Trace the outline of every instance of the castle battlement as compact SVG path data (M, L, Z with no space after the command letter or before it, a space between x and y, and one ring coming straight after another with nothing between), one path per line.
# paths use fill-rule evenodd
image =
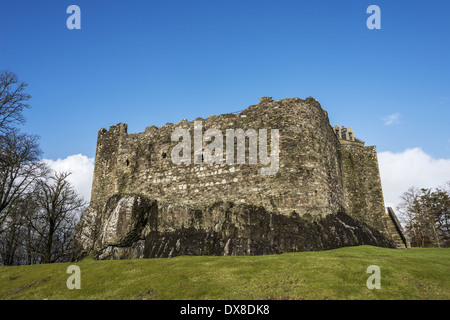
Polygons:
M341 144L348 144L359 145L364 146L365 142L363 140L356 138L352 129L350 128L345 128L343 125L341 129L337 124L333 128L334 131Z

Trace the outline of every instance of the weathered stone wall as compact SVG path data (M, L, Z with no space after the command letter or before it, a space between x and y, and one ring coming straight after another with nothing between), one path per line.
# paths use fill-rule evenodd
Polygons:
M409 240L404 236L403 228L398 220L396 215L392 208L388 206L387 211L388 214L384 217L386 228L387 238L394 242L397 248L405 249L411 247Z
M251 106L239 114L228 114L209 117L202 121L203 132L210 128L218 129L225 135L226 129L268 129L278 129L280 134L279 170L275 175L267 176L260 175L261 164L249 164L248 157L245 164L205 164L175 165L171 159L171 150L178 142L171 142L171 133L178 128L189 129L193 138L194 121L189 122L184 120L176 124L167 124L161 128L149 127L143 133L127 134L126 124L120 124L99 131L91 204L101 207L110 196L117 193L136 193L146 195L163 203L180 203L201 207L219 201L227 201L262 206L273 212L288 214L294 211L301 216L305 214L320 217L340 211L343 205L342 176L340 162L339 144L330 126L327 114L313 97L305 100L295 98L276 101L266 98L256 105ZM226 141L224 136L224 151Z
M351 216L372 226L380 230L384 229L382 218L385 214L384 202L378 165L377 155L375 146L364 146L350 143L348 144L343 144L341 149L344 184L344 193L347 205L346 210Z
M224 159L222 164L195 164L195 157L191 154L191 164L175 164L171 158L172 149L180 142L170 139L175 129L187 129L191 135L191 151L194 151L194 121L183 120L176 124L169 123L159 128L152 126L140 133L128 134L126 123L99 130L91 202L75 230L74 243L77 259L93 252L98 259L150 257L168 257L183 254L211 254L215 255L260 254L330 249L342 246L367 244L392 247L399 238L394 235L396 228L385 212L375 147L364 147L364 142L339 140L329 122L328 115L314 98L273 100L267 97L238 114L227 114L200 119L203 133L208 129L216 129L223 134ZM260 169L269 165L249 163L248 150L244 164L226 163L226 129L279 130L279 169L274 175L262 175ZM268 141L269 153L271 138L269 134Z

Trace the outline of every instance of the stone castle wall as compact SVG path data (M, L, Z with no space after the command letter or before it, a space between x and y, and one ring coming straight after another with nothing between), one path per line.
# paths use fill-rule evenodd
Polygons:
M294 212L300 215L323 216L341 211L344 204L343 184L339 149L340 145L330 126L327 114L313 97L305 100L295 98L276 101L266 98L256 105L251 106L239 114L228 114L201 119L203 131L211 128L218 129L225 135L226 129L268 129L279 129L280 140L279 169L275 175L261 176L260 169L265 165L259 164L250 164L247 156L245 164L193 164L174 164L171 159L171 150L178 142L171 142L171 133L178 128L189 129L193 138L194 121L182 121L176 124L167 124L161 128L149 127L143 133L127 134L126 124L120 124L99 131L91 204L97 204L101 207L110 196L119 193L135 193L145 195L162 203L180 203L203 207L218 201L226 201L262 206L272 212L277 212L289 215ZM224 151L226 140L224 136Z
M330 249L343 246L367 244L388 247L401 246L402 235L392 213L389 217L385 212L375 147L365 147L363 141L354 138L352 129L348 128L344 139L338 126L331 128L327 113L314 98L273 100L267 96L238 114L230 113L191 121L183 120L176 124L169 123L159 128L152 126L139 133L127 134L127 124L118 124L99 131L95 162L94 177L90 204L76 227L74 236L75 260L91 254L100 259L167 257L186 254L232 255L261 254ZM196 163L202 155L194 154L194 137L200 122L203 134L209 129L217 129L223 136L223 151L227 149L226 129L279 131L279 165L274 174L264 176L260 170L271 165L263 165L260 159L249 159L249 143L246 147L246 156L244 164L228 163L224 151L222 163ZM191 163L175 164L171 153L180 141L172 141L172 134L177 129L186 129L190 134ZM269 134L266 147L272 154L271 143L273 137ZM204 147L212 142L203 142ZM233 141L235 150L238 142Z
M378 165L377 155L375 146L362 146L354 144L344 144L341 149L343 170L344 178L344 192L347 206L346 211L350 213L355 218L368 224L373 226L379 230L383 229L382 217L385 215L384 202Z

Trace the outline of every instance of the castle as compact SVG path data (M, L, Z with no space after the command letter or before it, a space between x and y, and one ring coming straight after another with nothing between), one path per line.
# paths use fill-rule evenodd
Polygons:
M345 246L366 244L387 247L404 247L408 245L392 209L385 210L377 159L376 148L355 137L352 129L330 125L327 113L313 97L276 100L265 96L260 102L238 113L223 114L193 121L183 120L176 124L169 123L159 128L150 125L142 133L127 134L127 124L118 124L98 132L93 185L90 204L76 228L73 240L77 259L92 253L99 259L154 257L168 257L185 254L200 255L246 255L329 249ZM271 174L260 174L270 163L259 160L262 153L252 152L257 145L259 151L265 148L276 168ZM217 133L225 133L238 128L246 134L242 139L218 139ZM197 133L210 139L193 140L174 138L174 132ZM177 148L182 140L185 144L182 163L173 159L181 154ZM214 141L216 148L209 156L206 150ZM221 146L233 161L225 161ZM235 146L230 157L228 142ZM267 134L267 141L262 140L262 132ZM240 143L245 153L237 151ZM210 132L216 133L213 141Z

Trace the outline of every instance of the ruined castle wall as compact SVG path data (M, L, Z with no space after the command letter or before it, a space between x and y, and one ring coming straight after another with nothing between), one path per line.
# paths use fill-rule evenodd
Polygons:
M119 124L107 130L103 129L99 130L91 202L91 206L102 207L109 197L118 193L128 193L141 194L164 204L179 203L201 208L218 201L227 201L262 206L269 211L290 215L294 212L302 216L308 215L316 217L338 212L345 206L339 144L330 125L327 114L316 100L310 97L305 100L295 98L276 101L267 98L238 114L228 114L207 117L202 122L203 131L212 128L222 130L225 151L225 129L268 129L278 129L280 134L279 170L275 175L261 176L260 169L267 166L260 164L249 164L248 157L245 164L197 164L185 164L175 165L171 159L171 150L178 142L171 142L171 133L178 128L189 129L193 138L194 121L184 120L176 124L169 123L162 127L147 127L144 133L127 134L126 124ZM268 148L270 151L270 134L268 140Z
M342 145L341 151L342 157L342 163L344 178L344 191L347 204L347 212L354 218L364 222L374 227L379 230L384 230L384 225L383 218L385 214L384 202L378 165L377 155L375 146L365 146L349 143Z
M259 104L253 105L238 114L227 114L189 121L183 120L176 124L169 123L159 128L152 126L140 133L128 134L126 124L121 123L99 131L95 162L94 177L90 206L84 213L75 230L73 247L77 260L93 252L98 259L153 257L168 257L185 254L241 255L277 253L295 251L332 249L343 246L364 244L388 247L405 247L393 211L390 216L384 214L384 204L375 147L365 147L361 141L350 141L338 138L329 123L328 115L314 98L300 99L296 98L274 101L270 98L262 98ZM226 129L261 130L279 129L279 167L274 175L262 175L260 170L269 164L262 164L257 153L257 164L250 163L247 145L245 164L226 163ZM211 128L223 134L223 163L209 164L195 164L195 154L190 155L191 163L178 165L173 162L172 151L180 142L171 140L175 129L184 129L191 134L190 149L194 152L194 137L201 122L202 133ZM270 142L273 138L269 135L266 148L271 152ZM204 142L203 148L211 143ZM233 150L238 146L235 140Z

